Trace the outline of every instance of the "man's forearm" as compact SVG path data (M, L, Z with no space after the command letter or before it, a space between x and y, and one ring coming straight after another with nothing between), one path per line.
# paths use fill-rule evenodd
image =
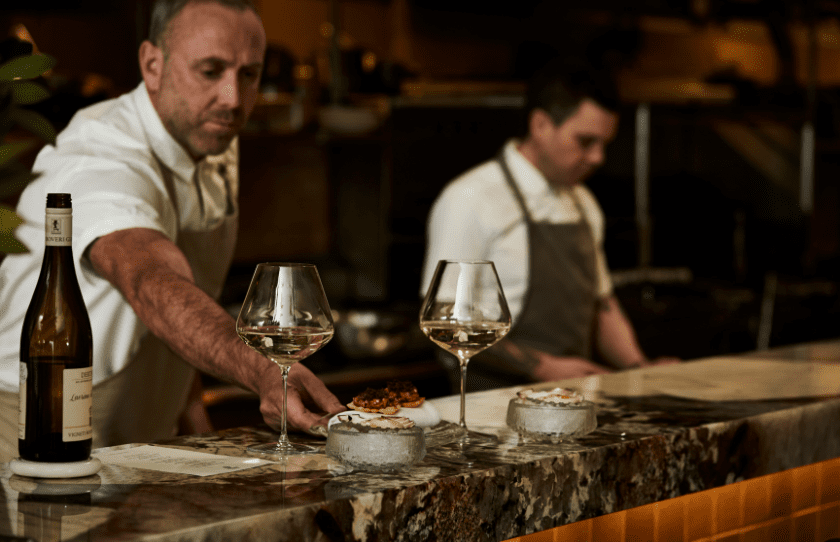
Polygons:
M219 304L194 284L189 264L175 245L161 234L152 230L137 229L117 232L96 241L90 252L90 259L95 269L121 291L140 319L153 334L165 342L175 353L201 371L227 381L231 381L257 392L263 371L271 367L270 362L248 349L238 338L235 332L235 321Z
M640 347L633 327L621 308L616 296L610 296L601 300L597 316L596 337L596 346L602 357L616 368L624 368L641 366L647 364L647 359Z

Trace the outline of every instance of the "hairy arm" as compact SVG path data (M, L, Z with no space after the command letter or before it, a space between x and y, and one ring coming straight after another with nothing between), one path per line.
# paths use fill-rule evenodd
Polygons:
M235 332L235 321L218 303L196 286L190 266L180 249L159 231L142 228L135 228L111 233L96 240L89 250L90 261L97 273L119 289L138 316L153 334L165 342L175 353L198 369L223 380L233 382L258 394L261 400L260 410L267 424L276 428L280 427L282 400L282 377L278 367L243 344ZM327 412L337 412L344 409L333 394L304 366L296 363L290 374L288 416L291 426L306 430L320 422L319 415L306 409L304 401L311 401Z

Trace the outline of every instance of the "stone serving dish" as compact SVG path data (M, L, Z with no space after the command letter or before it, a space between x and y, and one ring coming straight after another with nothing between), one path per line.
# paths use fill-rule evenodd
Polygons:
M326 455L354 469L376 472L393 472L408 468L424 458L426 454L424 429L416 426L406 429L381 429L361 426L348 423L335 423L330 426L326 444Z
M571 438L581 436L591 432L597 428L597 421L594 403L587 401L570 405L556 405L531 402L516 397L510 400L508 407L506 421L507 425L522 436L540 439L560 440L564 438Z

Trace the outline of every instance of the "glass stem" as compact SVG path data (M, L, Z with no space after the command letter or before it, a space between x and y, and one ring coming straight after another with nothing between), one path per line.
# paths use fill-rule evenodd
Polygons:
M460 367L461 372L460 403L460 421L459 423L460 427L466 431L467 428L465 420L465 399L466 387L467 367L469 360L469 358L462 360Z
M282 431L278 443L283 446L290 444L287 435L287 385L288 375L290 370L290 366L283 365L282 368L283 390L283 405L281 411L281 417Z

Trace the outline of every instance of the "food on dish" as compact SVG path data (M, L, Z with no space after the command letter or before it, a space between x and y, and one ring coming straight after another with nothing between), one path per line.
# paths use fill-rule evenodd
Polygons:
M416 408L423 404L425 398L420 396L416 388L410 381L388 381L386 388L368 388L358 395L354 396L353 401L347 405L350 409L364 412L385 414L389 415L398 413L401 408Z

